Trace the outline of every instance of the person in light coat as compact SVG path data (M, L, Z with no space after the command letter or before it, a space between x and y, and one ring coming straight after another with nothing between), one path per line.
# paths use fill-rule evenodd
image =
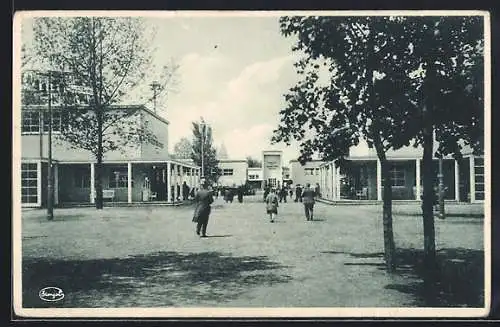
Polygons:
M276 191L273 187L267 196L265 201L266 205L266 211L269 216L270 222L273 223L277 215L278 202L279 202L278 196L276 195Z

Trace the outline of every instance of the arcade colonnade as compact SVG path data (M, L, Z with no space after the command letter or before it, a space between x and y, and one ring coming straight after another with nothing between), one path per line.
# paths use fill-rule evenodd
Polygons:
M320 165L319 181L321 197L328 200L337 201L345 199L374 200L382 201L382 182L381 165L379 159L349 159L350 166L355 168L341 170L340 166L336 167L334 161L324 163ZM451 158L444 159L445 168L443 173L446 190L445 199L466 202L480 202L484 200L485 185L484 158L472 156L462 158L460 162ZM391 166L390 173L393 190L394 199L409 200L419 200L423 190L422 183L421 167L422 163L420 158L410 158L408 159L388 159ZM354 189L349 192L346 181L352 181L349 186ZM434 160L433 163L436 168L438 160Z

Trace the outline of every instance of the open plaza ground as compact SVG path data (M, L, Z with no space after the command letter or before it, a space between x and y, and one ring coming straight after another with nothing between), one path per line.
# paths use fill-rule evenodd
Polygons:
M227 204L219 197L214 204L207 231L209 237L201 238L195 234L195 225L192 221L193 205L171 206L107 207L99 211L92 207L55 209L55 221L47 221L45 209L22 209L22 278L23 308L58 307L74 308L119 307L426 307L430 306L453 307L484 307L484 218L483 205L446 204L447 216L445 220L436 219L436 244L441 273L435 298L430 299L422 294L422 270L423 228L419 204L393 204L394 235L398 253L397 273L389 274L384 270L382 211L381 205L336 205L317 203L315 207L315 220L311 222L305 220L302 204L291 202L279 204L277 221L270 224L261 195L245 197L243 203L234 202ZM37 293L46 286L60 287L66 294L60 302L42 302Z

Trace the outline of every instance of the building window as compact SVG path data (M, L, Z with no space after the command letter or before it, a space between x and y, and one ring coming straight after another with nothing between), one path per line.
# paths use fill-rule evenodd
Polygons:
M304 168L304 175L311 176L313 176L315 173L315 169L313 168Z
M61 112L58 110L54 110L56 111L52 111L52 132L60 132L61 130ZM49 115L47 111L43 116L43 131L48 133L49 129Z
M232 176L233 174L233 169L223 169L223 171L222 175L225 176Z
M38 196L37 192L38 188L38 172L36 163L21 163L21 189L22 193L21 202L24 203L32 203L36 204L38 201Z
M320 169L318 168L316 168L315 171L316 171L316 175L320 175L319 174Z
M32 133L39 132L40 130L40 123L39 121L40 117L40 113L37 111L29 111L23 110L22 113L22 132L27 133Z
M404 186L406 185L405 180L405 171L403 167L400 167L394 166L390 169L390 173L389 173L392 186Z
M120 168L118 169L112 169L109 175L109 188L127 188L128 186L128 173L127 169L124 169Z
M249 180L253 180L258 179L258 175L252 174L250 174L248 178Z
M474 163L475 185L475 199L478 200L484 200L484 190L485 192L484 183L484 159L482 158L474 158Z

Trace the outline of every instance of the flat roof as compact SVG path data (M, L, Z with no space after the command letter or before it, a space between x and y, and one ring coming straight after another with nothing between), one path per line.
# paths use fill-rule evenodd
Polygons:
M219 163L223 163L240 162L247 162L247 160L245 159L218 159Z
M145 105L132 105L111 105L106 107L106 109L119 110L141 110L147 113L168 125L170 124L169 121L159 115L146 107ZM21 106L21 110L31 110L35 109L40 110L48 110L48 106L45 104L38 104L34 105L25 105ZM86 109L90 109L90 106L73 106L72 108L80 109L82 110ZM55 109L60 108L65 106L60 104L54 104L51 109Z

